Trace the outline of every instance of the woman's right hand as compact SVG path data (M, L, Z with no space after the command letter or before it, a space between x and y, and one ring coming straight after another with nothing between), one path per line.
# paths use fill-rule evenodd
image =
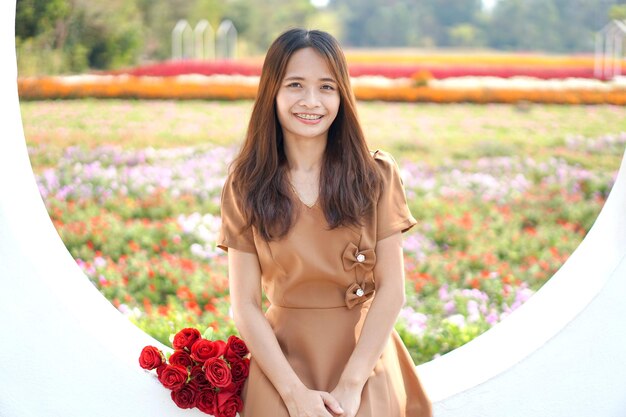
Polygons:
M309 389L305 386L301 386L291 392L283 399L291 417L333 417L333 415L341 416L343 411L338 402L330 393L323 391L318 391ZM329 410L333 413L332 415Z

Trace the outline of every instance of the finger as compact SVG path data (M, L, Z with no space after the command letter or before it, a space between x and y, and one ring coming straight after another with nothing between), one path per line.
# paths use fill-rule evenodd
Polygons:
M344 412L339 403L330 393L321 391L320 393L324 402L324 403L333 413L342 415Z

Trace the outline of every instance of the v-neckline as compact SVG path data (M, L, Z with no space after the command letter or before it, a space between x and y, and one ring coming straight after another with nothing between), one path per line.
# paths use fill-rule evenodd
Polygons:
M313 204L309 206L309 205L303 202L300 198L301 197L297 197L301 204L307 208L308 209L313 209L317 204L319 200L319 195L318 197Z
M300 196L297 191L293 186L294 185L290 184L290 187L294 196L301 205L310 210L312 210L318 203L320 198L318 192L318 195L316 199L312 205L309 205L304 202L300 197Z

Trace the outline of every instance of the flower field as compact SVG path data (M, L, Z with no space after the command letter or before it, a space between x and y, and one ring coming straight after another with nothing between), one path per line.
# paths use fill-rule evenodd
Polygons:
M626 77L615 77L611 79L597 79L594 75L594 60L592 56L552 56L548 55L456 52L447 54L422 52L347 51L346 55L355 94L358 100L378 100L402 102L468 103L515 103L524 102L570 104L626 104ZM48 77L23 77L18 79L19 96L24 100L92 98L155 99L181 99L239 100L253 99L256 95L263 59L258 57L228 61L200 61L188 60L168 61L101 73Z
M420 223L404 235L407 302L395 326L418 364L458 347L501 321L537 291L572 253L592 225L609 192L626 143L626 108L602 105L583 110L588 120L580 120L580 107L517 109L512 106L497 106L486 111L467 105L450 106L358 103L370 147L390 150L400 165L411 210ZM227 164L236 153L251 102L215 103L75 101L61 102L22 103L25 131L37 182L53 222L69 251L94 285L130 320L167 345L170 334L184 327L214 328L216 338L225 339L236 330L230 318L226 255L214 246L220 226L219 199ZM498 140L489 141L482 128L496 126ZM128 130L115 124L107 115L119 114L119 123L134 122ZM419 127L415 126L416 114L420 114ZM170 124L180 118L180 125Z
M582 78L571 78L560 80L545 80L536 78L513 76L508 78L479 76L452 77L440 80L436 79L427 70L413 73L410 78L389 78L382 76L363 76L351 78L357 100L377 101L452 103L515 103L524 102L566 104L607 104L626 105L626 77L619 77L607 82ZM170 76L141 76L123 74L119 75L86 75L19 78L18 85L20 98L26 100L94 98L147 99L180 99L238 100L255 98L259 80L259 76L190 74Z
M349 72L352 77L369 76L382 76L388 78L409 78L414 74L424 71L430 73L435 79L469 76L486 76L506 78L514 76L525 76L543 79L566 78L594 78L594 56L562 56L509 54L464 54L460 53L444 55L423 53L419 54L391 54L387 52L349 52L345 53L349 64ZM262 58L249 59L208 61L190 60L173 60L131 68L106 72L110 75L128 74L134 76L173 76L190 74L211 75L233 75L256 76L261 75Z
M445 53L438 51L402 49L397 50L387 49L372 50L364 49L345 49L345 53L351 77L368 76L383 76L387 78L409 77L413 74L422 71L430 72L434 78L441 79L451 77L474 76L487 76L507 78L513 76L526 76L544 79L565 78L593 78L594 56L590 54L574 55L551 55L527 53L510 53L490 51L456 51ZM137 76L171 76L188 74L260 76L263 60L263 56L242 58L235 60L223 60L211 61L187 60L167 61L107 72L107 74L127 74Z

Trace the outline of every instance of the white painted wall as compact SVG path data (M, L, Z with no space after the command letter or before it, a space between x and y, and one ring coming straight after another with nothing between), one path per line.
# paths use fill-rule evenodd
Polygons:
M18 105L14 43L14 0L0 3L0 55L3 73L0 79L0 124L3 134L0 144L0 326L2 333L0 372L0 416L5 417L107 417L204 416L199 410L179 410L170 399L167 391L155 378L138 367L138 354L143 346L150 344L166 348L127 321L95 288L79 269L61 241L49 218L37 189L25 146ZM626 314L626 162L623 162L617 182L600 216L585 240L553 278L526 303L500 324L466 345L418 368L427 390L435 402L435 416L509 417L614 417L626 416L626 335L624 321Z

